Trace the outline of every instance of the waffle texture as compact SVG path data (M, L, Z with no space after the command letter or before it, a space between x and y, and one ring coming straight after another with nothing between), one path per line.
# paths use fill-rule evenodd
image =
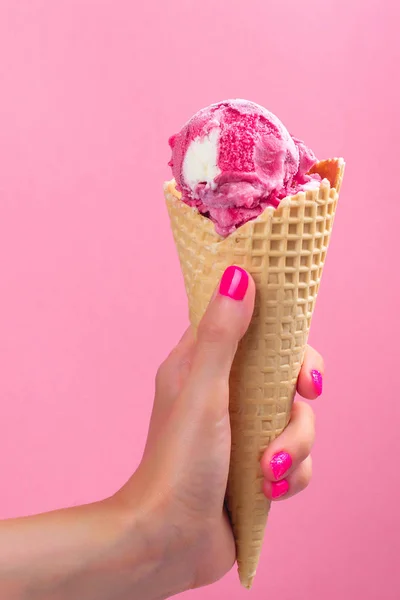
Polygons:
M332 228L344 167L343 159L333 159L317 163L313 169L323 178L318 188L285 198L276 209L269 207L256 219L248 222L224 239L217 234L211 221L183 203L173 181L165 184L165 195L173 234L178 252L188 298L191 324L196 328L226 267L233 264L243 267L252 275L256 285L255 309L249 329L239 346L231 372L230 391L230 415L232 435L231 457L227 491L227 505L236 542L238 570L241 583L247 588L251 587L259 560L270 503L263 494L260 459L267 446L283 431L289 420L299 372L302 363Z

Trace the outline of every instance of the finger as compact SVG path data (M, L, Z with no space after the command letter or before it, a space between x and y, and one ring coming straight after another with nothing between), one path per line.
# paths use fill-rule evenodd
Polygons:
M277 482L272 482L266 479L263 481L263 491L265 496L269 499L274 501L287 499L297 494L305 489L310 483L312 475L312 461L311 456L308 456L288 477Z
M268 447L261 460L261 467L265 478L271 482L281 480L298 468L298 467L310 454L315 438L315 417L312 408L306 403L302 401L296 401L293 405L290 422L286 428Z
M156 376L156 393L153 414L157 410L161 409L165 410L170 407L181 389L184 381L190 371L191 357L195 339L193 329L190 325L185 331L178 343L159 367Z
M228 378L238 343L248 328L254 307L255 288L253 280L249 274L241 268L236 266L231 266L226 269L223 275L217 292L213 297L198 328L197 337L193 358L193 377L204 382L217 377Z
M297 384L297 392L303 397L307 399L314 399L322 394L324 369L324 362L322 357L315 349L308 345L307 347L303 363L300 371Z
M167 384L168 380L175 378L176 371L188 358L194 345L195 337L193 328L190 324L183 334L178 343L170 352L166 359L161 364L157 372L156 379L156 383L162 385Z
M248 327L254 307L255 289L254 281L247 272L239 267L231 266L224 273L219 286L212 298L197 331L197 338L193 349L190 373L183 391L183 396L191 401L185 401L184 411L190 420L193 416L193 411L202 412L208 419L218 419L218 415L222 416L227 414L229 398L228 389L230 371L238 343Z
M168 368L170 368L172 364L179 362L189 353L194 344L195 338L193 327L189 325L181 337L177 344L173 348L170 352L166 359L162 363L161 367L168 364Z
M150 432L157 430L166 418L190 371L191 353L194 343L194 334L193 329L190 325L186 330L178 343L159 367L157 371L155 382L156 386L156 391L154 403L152 411Z
M189 349L194 345L195 337L193 328L190 324L173 350L174 353L180 355L185 355Z

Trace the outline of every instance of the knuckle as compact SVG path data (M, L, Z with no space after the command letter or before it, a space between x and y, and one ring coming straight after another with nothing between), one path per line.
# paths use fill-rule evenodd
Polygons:
M308 418L309 421L312 427L313 428L314 428L316 419L315 412L311 406L307 403L305 401L304 406L304 411L306 418Z
M300 490L304 490L305 489L309 486L312 476L312 464L311 459L307 460L303 464L298 476L298 486Z
M300 458L304 460L305 459L309 456L313 446L314 442L314 436L311 432L309 435L303 437L298 443L298 454Z
M302 413L300 418L300 413L297 423L298 424L297 431L298 429L296 448L297 446L297 454L300 460L303 460L309 456L315 441L315 414L312 408L306 402L298 402L297 410Z
M297 402L297 404L299 409L303 414L306 418L311 418L311 417L314 413L313 409L312 408L309 403L301 400Z
M302 401L297 401L295 404L297 405L297 409L299 413L299 418L300 418L308 423L308 428L313 432L315 427L316 417L315 412L310 404L306 402Z
M302 475L299 475L298 485L299 491L305 490L309 485L312 477L304 474L300 474Z
M302 460L303 460L309 456L312 446L312 445L309 440L308 440L302 439L304 440L299 441L298 448L298 455L301 461Z
M228 337L230 332L230 328L224 323L211 320L206 320L200 324L198 332L198 337L201 341L214 344L220 342Z
M156 387L161 386L162 386L166 379L167 375L169 371L169 359L167 358L160 364L157 370L155 380L156 383Z

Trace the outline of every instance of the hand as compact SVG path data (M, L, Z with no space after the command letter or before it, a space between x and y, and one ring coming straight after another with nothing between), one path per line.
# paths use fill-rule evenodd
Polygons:
M215 294L199 327L196 341L190 327L160 368L157 375L155 400L144 457L137 472L121 493L127 499L143 509L157 525L161 561L171 561L180 566L175 581L169 583L171 593L208 584L222 577L233 565L235 558L235 547L230 525L223 509L230 455L229 396L228 379L237 344L249 325L254 305L254 281L243 271L240 284L242 299L235 300L233 295ZM311 477L311 462L310 453L314 439L314 414L307 403L295 401L289 426L269 447L262 458L262 468L265 475L264 492L271 500L288 498L307 487ZM298 381L298 391L304 398L313 399L322 392L323 360L315 350L308 348Z
M19 519L0 522L0 597L6 600L67 600L83 597L87 600L127 600L133 597L143 600L161 600L185 590L208 584L222 577L233 565L235 558L234 538L223 507L230 459L229 392L228 379L237 344L249 325L254 303L254 281L240 269L241 276L234 287L224 277L198 329L197 341L190 328L160 368L157 376L155 401L145 452L139 468L124 487L110 498L91 504ZM295 401L289 426L269 447L262 459L265 495L273 499L285 499L305 488L311 478L311 460L309 456L314 436L313 413L307 404ZM322 390L323 359L309 347L298 381L298 391L304 398L315 398Z

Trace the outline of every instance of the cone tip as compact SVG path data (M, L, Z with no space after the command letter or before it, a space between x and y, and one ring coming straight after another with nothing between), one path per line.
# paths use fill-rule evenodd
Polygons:
M250 590L253 584L254 579L256 574L255 572L251 573L245 570L240 566L238 568L239 577L241 584L245 589Z

